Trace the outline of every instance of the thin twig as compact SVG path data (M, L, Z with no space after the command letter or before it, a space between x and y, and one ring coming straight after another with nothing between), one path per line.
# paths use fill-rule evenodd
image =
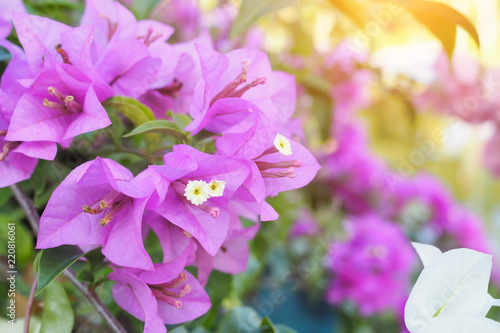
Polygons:
M33 307L34 297L37 285L38 279L38 274L36 274L34 278L34 279L30 292L26 309L25 316L25 320L24 333L28 333L29 331L29 325L32 307Z
M85 284L77 280L75 272L68 267L63 273L75 286L90 303L94 306L97 311L104 319L111 330L116 333L127 333L124 328L101 301L96 294L90 291ZM25 212L35 234L38 235L39 217L38 213L36 210L32 201L20 187L16 183L15 185L11 185L11 187L17 200Z
M77 280L75 272L71 268L67 268L63 273L76 287L83 295L96 309L104 319L112 331L118 333L127 333L126 331L114 316L110 312L106 306L102 303L95 293L91 292L84 283Z
M10 186L10 187L16 199L19 203L24 211L32 229L37 236L39 227L39 216L37 211L32 201L26 194L22 188L18 184L14 184Z

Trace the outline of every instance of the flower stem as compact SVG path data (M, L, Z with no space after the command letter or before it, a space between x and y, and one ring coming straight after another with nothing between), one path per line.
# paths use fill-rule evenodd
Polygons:
M22 188L18 184L14 184L10 186L10 187L16 199L19 203L24 211L32 229L36 236L38 234L39 226L39 216L37 211L33 203L29 197L26 194Z
M29 296L25 314L25 320L24 333L28 333L29 331L29 326L30 318L34 300L34 295L36 290L38 279L38 274L36 274L33 281Z
M90 303L94 306L97 311L103 318L112 332L119 333L128 333L101 301L95 293L88 289L86 285L78 280L74 271L68 268L63 273L75 286ZM11 186L14 195L26 214L34 233L38 235L39 223L39 216L32 201L21 188L16 184ZM28 311L26 319L29 320ZM28 327L28 321L25 326ZM34 294L34 287L32 291ZM31 299L31 292L30 297Z

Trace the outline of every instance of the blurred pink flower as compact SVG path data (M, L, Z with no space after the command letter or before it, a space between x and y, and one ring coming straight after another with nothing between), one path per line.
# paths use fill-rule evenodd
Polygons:
M329 302L335 304L345 301L350 301L357 305L363 316L368 316L388 310L398 312L402 304L401 300L407 298L411 285L411 272L416 257L409 241L400 228L396 224L373 215L367 215L360 217L351 218L346 224L349 239L339 242L334 242L331 246L327 262L327 266L334 274L326 297Z

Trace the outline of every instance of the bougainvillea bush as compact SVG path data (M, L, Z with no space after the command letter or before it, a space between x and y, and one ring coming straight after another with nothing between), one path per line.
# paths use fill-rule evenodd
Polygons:
M442 332L470 326L498 332L493 307L500 280L495 238L496 201L498 168L496 155L498 98L497 69L470 55L458 55L460 37L476 49L485 47L467 15L443 3L420 0L411 2L254 0L250 1L132 0L41 1L0 0L0 203L2 286L2 332L396 332ZM405 58L386 45L398 29L405 29L404 43L421 37L434 43L433 53L422 46L420 55L433 54L425 66L432 78L415 73L412 61L397 69L390 57ZM457 134L488 128L478 141L456 148ZM440 295L432 281L441 280L444 291ZM466 31L457 38L457 25ZM420 274L419 255L425 267Z

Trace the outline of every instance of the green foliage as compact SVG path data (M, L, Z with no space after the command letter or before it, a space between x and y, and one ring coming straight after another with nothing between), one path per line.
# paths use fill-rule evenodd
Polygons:
M258 19L263 16L270 13L274 12L287 7L294 5L298 0L242 0L239 10L239 13L233 25L230 33L230 37L233 38L239 35L249 28L248 27Z
M39 295L48 285L64 271L84 255L77 246L64 245L59 247L42 250L38 264L38 284L36 290L35 295Z
M115 96L102 103L108 112L111 110L122 114L126 117L137 127L149 121L153 121L155 118L153 112L145 105L135 99L122 96ZM144 135L149 152L155 151L159 141L159 136L155 133L148 133Z
M44 290L44 308L42 316L42 322L41 333L68 333L72 332L74 321L74 316L72 308L62 284L55 282L47 286Z
M296 333L294 330L283 325L274 325L268 317L261 319L258 313L250 307L246 306L242 306L234 308L225 314L221 321L219 328L218 333L231 333L235 332L248 333Z
M140 125L130 132L123 137L128 137L133 136L139 134L152 133L156 133L164 135L172 136L177 139L181 142L187 141L187 132L180 129L176 124L166 120L161 119L159 120L148 121Z
M2 231L0 234L0 254L4 255L7 259L7 252L8 246L7 246L9 239L8 240L9 223L15 223L15 243L16 247L15 256L15 265L16 269L22 268L26 266L32 259L34 250L33 251L34 246L32 236L28 229L22 224L8 215L0 215L0 227ZM12 259L11 257L8 259Z

